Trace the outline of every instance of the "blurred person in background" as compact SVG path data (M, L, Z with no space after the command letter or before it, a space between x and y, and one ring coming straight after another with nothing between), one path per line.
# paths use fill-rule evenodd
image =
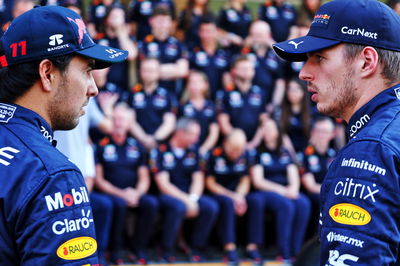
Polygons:
M11 9L11 13L12 17L9 21L5 21L1 23L0 38L1 38L3 34L8 28L13 19L14 19L23 13L33 8L34 6L34 2L31 0L14 0Z
M308 144L310 134L311 122L313 117L311 107L305 82L304 82L297 78L293 78L288 83L287 88L280 112L276 112L276 120L280 120L280 126L284 133L284 144L291 154L296 163L301 164L302 162L302 155L304 150Z
M335 136L335 125L331 118L321 116L315 120L312 126L309 144L303 152L303 172L301 180L305 193L310 199L312 204L313 210L311 218L312 226L311 230L314 234L317 229L318 225L320 205L320 194L321 186L329 167L335 158L336 156L336 150L331 147L331 143Z
M262 121L266 118L266 92L258 86L253 83L255 72L254 64L247 55L240 55L235 58L231 65L231 74L234 84L226 87L222 97L217 104L218 112L217 118L221 131L224 136L228 135L235 128L240 128L245 132L247 141L249 141L248 145L255 146L257 145L253 142L258 141L256 133L260 126Z
M270 25L272 33L272 37L275 41L273 42L286 40L290 36L293 34L294 27L296 23L297 16L297 12L293 5L288 2L290 1L280 0L266 0L266 2L259 7L258 12L258 18L261 20L266 22Z
M223 84L229 72L229 68L231 57L231 52L228 50L220 47L218 29L213 16L208 15L207 17L204 17L200 23L199 30L200 43L191 50L189 54L190 68L199 70L203 72L207 75L210 84L209 91L209 95L214 102L219 96L220 98L223 91Z
M245 39L248 35L250 25L252 21L252 16L250 11L245 4L246 0L228 0L227 7L220 10L218 21L218 26L220 30L220 35L223 39L222 41L224 45L229 47L234 53L239 52L241 47L243 44Z
M161 70L160 62L154 58L146 58L141 61L139 73L141 83L134 86L133 90L130 95L128 102L133 109L134 114L133 119L133 124L130 132L148 149L152 149L157 147L159 142L164 142L171 135L175 128L177 107L174 100L169 91L159 85L160 74Z
M199 148L199 152L201 156L205 156L217 143L219 135L219 128L216 119L216 108L214 103L209 98L209 85L207 77L204 73L195 70L191 70L188 77L182 104L180 106L178 115L195 119L200 124L201 131L197 145Z
M147 163L147 154L143 146L135 139L129 136L129 132L132 122L131 113L128 107L125 103L119 103L114 108L112 115L112 130L108 137L104 138L96 147L95 157L96 161L96 176L95 183L98 191L108 196L112 203L113 211L111 215L112 225L109 247L111 254L111 261L119 265L124 263L122 254L124 236L126 233L126 215L128 211L133 211L137 214L136 217L133 242L131 239L129 249L133 251L139 264L146 264L148 259L146 250L157 217L159 205L157 200L154 196L147 194L150 186L150 175Z
M206 185L212 196L219 204L220 213L217 221L219 237L223 245L225 259L229 265L239 265L239 257L237 252L236 239L236 220L238 215L240 217L246 215L247 222L246 229L247 238L246 255L255 263L261 263L261 256L258 250L258 244L260 244L258 233L258 228L255 227L255 218L259 216L253 212L259 210L253 206L255 200L249 196L250 186L250 175L249 170L252 166L252 156L254 156L254 149L251 153L246 151L246 137L243 131L239 129L234 129L225 138L223 142L222 147L218 147L213 150L207 169Z
M252 168L252 183L255 189L251 196L257 204L254 205L258 210L254 212L259 216L255 218L256 224L255 228L260 230L257 235L260 238L264 237L264 227L263 225L265 210L273 212L276 226L276 242L279 253L278 260L290 265L302 246L310 215L310 201L304 194L300 192L300 181L299 170L288 152L284 147L282 143L282 132L277 122L272 119L267 119L263 125L263 142L258 148L258 153L255 162L256 165ZM258 242L263 240L259 238Z
M282 101L285 89L285 81L283 75L283 65L281 61L272 50L272 45L274 41L272 38L270 27L266 22L259 20L252 22L250 27L249 34L245 41L245 45L242 50L242 54L248 54L250 58L255 63L255 69L254 84L266 91L267 103L270 105L267 111L272 112L274 106L279 106Z
M129 88L129 64L136 59L138 52L136 44L129 36L128 29L126 24L125 17L126 16L124 7L120 4L113 4L107 8L106 13L103 19L103 22L101 27L101 31L104 35L97 41L101 45L110 45L114 47L124 49L129 52L128 60L122 63L116 64L110 67L109 72L107 78L108 82L112 82L122 89L127 91Z
M200 126L195 120L183 117L178 120L176 129L171 138L167 144L161 144L158 148L151 151L150 158L150 164L159 193L158 198L163 215L162 236L161 242L162 252L162 261L169 263L174 262L175 258L173 255L176 238L182 223L185 218L189 218L193 221L193 225L189 241L190 249L190 259L194 262L205 261L204 251L208 237L214 225L218 212L218 206L216 202L208 196L203 194L204 186L204 174L201 167L197 149L194 145L198 140L200 133Z
M179 98L182 92L183 86L183 79L187 76L189 69L188 55L185 45L172 36L173 24L172 15L170 10L166 4L158 4L155 9L149 20L149 23L151 27L151 34L147 35L144 39L138 43L140 52L140 59L148 57L153 57L158 59L161 63L160 80L160 85L168 90L171 94L175 95L175 99Z
M179 15L177 30L176 34L179 40L185 43L188 47L189 50L200 44L199 31L200 24L203 19L210 16L212 13L208 6L210 0L188 0L186 5Z
M91 36L95 39L101 39L104 35L104 33L102 33L102 26L104 18L106 15L108 9L114 4L114 0L91 0L88 12L88 29Z
M147 35L151 34L151 27L149 21L158 5L162 5L166 7L171 15L173 20L175 20L175 4L173 0L131 0L130 5L129 3L128 19L130 30L130 35L136 37L136 41L142 41Z

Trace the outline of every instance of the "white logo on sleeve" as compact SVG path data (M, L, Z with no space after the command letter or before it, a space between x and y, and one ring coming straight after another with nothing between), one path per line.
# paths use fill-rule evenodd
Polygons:
M54 46L59 45L63 43L63 39L62 41L63 35L61 34L56 34L49 37L50 40L49 45Z
M346 264L346 261L358 262L359 257L349 254L342 254L341 256L338 250L330 250L329 253L329 264L327 265L338 266L349 266L349 264Z
M290 44L291 44L295 46L295 50L296 49L298 48L298 44L299 45L305 41L302 41L298 43L294 42L295 41L291 41L287 43Z
M9 153L13 153L15 154L20 152L20 151L14 148L10 147L2 147L4 148L0 148L0 157L6 158L6 159L10 160L14 158L14 156L9 154ZM0 158L0 164L2 164L6 166L10 165L10 162L6 160Z

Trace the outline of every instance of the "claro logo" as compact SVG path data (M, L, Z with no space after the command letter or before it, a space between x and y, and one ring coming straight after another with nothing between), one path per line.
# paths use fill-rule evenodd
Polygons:
M336 222L341 224L352 225L364 225L368 224L371 220L371 216L367 211L360 207L352 204L346 203L340 203L342 204L337 204L333 206L329 209L329 214L332 219Z
M89 256L95 253L97 249L97 244L96 240L91 237L80 237L72 239L71 239L67 241L58 247L57 252L57 256L63 259L68 260L76 260L84 258Z
M58 209L63 208L66 206L68 207L74 205L78 205L84 203L88 203L89 201L88 195L85 187L80 187L80 191L77 191L74 189L71 190L71 194L68 193L63 195L59 192L55 193L53 198L51 195L46 195L45 198L47 207L49 211L57 210Z

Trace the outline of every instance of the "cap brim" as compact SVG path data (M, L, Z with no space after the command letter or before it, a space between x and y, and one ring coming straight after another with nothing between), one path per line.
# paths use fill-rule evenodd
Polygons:
M110 66L115 63L119 63L122 62L127 59L128 53L128 51L123 50L109 47L97 44L85 49L76 51L76 53L86 57L91 58L95 60L95 68L98 69L105 68Z
M273 48L276 54L282 58L288 61L298 61L298 62L307 60L307 53L316 51L333 46L341 42L337 40L326 39L310 36L302 36L304 37L297 38L274 44Z

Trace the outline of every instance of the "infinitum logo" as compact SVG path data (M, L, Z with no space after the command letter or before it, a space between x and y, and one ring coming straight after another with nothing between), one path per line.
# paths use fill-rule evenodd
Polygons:
M385 176L387 170L376 165L372 164L365 160L358 161L354 158L350 158L350 159L343 158L341 165L341 167L348 167L360 169L365 170L372 172L374 172L383 176Z

